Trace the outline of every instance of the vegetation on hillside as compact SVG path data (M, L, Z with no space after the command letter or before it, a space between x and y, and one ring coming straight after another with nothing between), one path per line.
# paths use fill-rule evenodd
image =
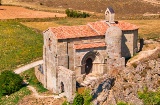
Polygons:
M25 79L27 83L28 81L29 85L30 85L34 86L38 92L43 93L41 92L46 92L47 90L47 89L43 87L43 86L37 79L35 75L34 68L31 69L26 71L21 74L21 75L24 81Z
M144 105L160 105L160 90L154 91L156 92L150 91L147 90L149 89L145 88L142 92L138 92L138 94L139 98L143 100Z
M92 94L91 96L91 91L89 89L85 89L80 95L80 93L76 93L76 96L75 96L73 101L73 105L92 105L91 102L93 98ZM62 105L68 105L69 103L70 102L64 101Z
M17 68L18 65L20 65L28 63L40 57L42 57L42 53L43 39L42 35L40 33L34 32L36 31L23 25L18 22L12 20L10 21L0 21L0 58L0 71L9 70L14 70L12 69Z
M20 75L13 73L15 72L9 71L3 71L2 73L1 71L0 78L0 96L9 95L17 91L22 87L23 80Z
M90 16L88 13L74 10L68 9L66 9L65 12L66 13L68 17L79 18L85 18Z
M0 105L17 105L17 104L19 101L20 100L24 97L30 94L31 94L30 90L27 89L27 87L22 87L20 90L8 96L4 96L0 98Z
M127 16L135 15L139 14L143 14L147 12L150 13L158 13L160 9L160 6L156 5L152 5L151 3L144 2L141 0L75 0L56 0L39 0L18 0L24 2L29 2L36 3L38 5L42 4L49 7L58 8L62 9L63 8L65 9L70 8L78 10L85 10L94 12L103 13L105 13L104 12L108 6L109 6L113 7L116 13L122 16L125 14L127 14Z

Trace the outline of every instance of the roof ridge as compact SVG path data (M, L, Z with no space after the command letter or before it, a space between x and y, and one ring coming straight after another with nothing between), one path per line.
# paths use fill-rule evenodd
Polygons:
M88 23L87 25L94 31L99 35L101 34Z

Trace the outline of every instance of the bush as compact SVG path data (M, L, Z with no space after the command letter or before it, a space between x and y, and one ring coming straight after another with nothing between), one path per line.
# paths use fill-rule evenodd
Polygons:
M4 95L9 95L19 90L22 86L23 79L17 74L13 73L15 72L9 71L3 71L0 76L0 92L1 96Z
M125 102L123 102L121 101L116 104L118 105L129 105Z
M64 105L69 105L69 104L66 100L61 104Z
M144 104L145 105L160 105L160 91L152 92L153 91L148 91L148 89L144 89L144 91L142 92L138 92L138 94L139 98L143 100Z
M68 9L66 9L65 13L66 13L68 17L79 18L85 18L90 16L88 13L84 12L77 11Z
M84 99L82 95L77 93L77 94L74 99L73 101L73 105L83 105L84 103Z
M93 97L90 93L90 91L91 90L87 89L83 92L82 96L83 94L84 101L84 105L91 105L91 100L92 102Z

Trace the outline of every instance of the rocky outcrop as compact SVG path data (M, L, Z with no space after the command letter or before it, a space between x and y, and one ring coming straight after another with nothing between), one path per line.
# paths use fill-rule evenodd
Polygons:
M116 100L116 102L120 101L124 101L130 103L134 105L143 105L143 103L138 97L137 93L138 91L142 91L145 89L143 88L148 88L149 91L156 91L160 85L160 58L154 60L150 60L146 62L142 62L138 64L137 64L135 68L133 67L128 67L123 70L116 76L116 80L114 85L112 89L112 93L110 97L108 97L107 102L106 100L105 105L110 105L111 102L112 104L114 103L110 100Z

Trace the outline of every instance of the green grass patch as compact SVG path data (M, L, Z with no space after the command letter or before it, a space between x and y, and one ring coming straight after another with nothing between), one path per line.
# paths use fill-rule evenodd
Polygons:
M38 58L42 57L42 56L43 36L40 33L36 32L34 31L36 30L27 27L13 20L9 20L11 21L0 21L0 72L4 70L12 70L18 66L19 65L20 65L26 64L32 61L37 59Z
M28 83L29 81L29 85L31 85L35 87L38 92L43 93L41 92L46 92L47 90L47 89L43 87L43 86L37 79L35 75L34 68L31 69L26 71L21 74L22 77L25 81L26 79Z
M139 92L138 93L139 98L143 100L144 105L160 105L160 91L159 90L155 92L151 91L148 91L147 87L146 89L143 90L145 91Z
M30 94L31 93L30 90L27 89L27 87L24 87L22 88L18 91L8 96L8 98L5 96L1 97L0 100L0 105L17 105L17 104L19 101L20 100L24 97Z

